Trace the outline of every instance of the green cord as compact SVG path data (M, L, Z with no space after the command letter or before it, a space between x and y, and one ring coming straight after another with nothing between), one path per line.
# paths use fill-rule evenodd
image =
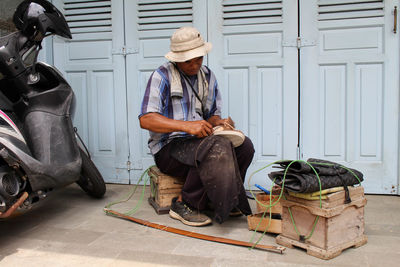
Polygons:
M137 212L139 209L142 203L144 197L145 191L146 186L150 176L154 176L153 174L149 174L149 171L154 165L146 169L142 174L140 178L134 187L127 195L116 201L112 202L108 204L104 207L104 212L109 215L112 215L109 213L110 207L111 207L115 205L129 201L131 198L135 193L140 183L143 179L143 178L146 174L146 178L144 180L144 184L140 198L138 202L133 209L130 210L122 214L129 216ZM153 195L153 188L151 188L152 193Z
M254 248L261 240L265 235L267 231L270 226L272 217L272 208L271 204L272 194L272 190L275 180L274 180L271 187L270 194L270 205L269 207L264 205L260 202L254 197L257 203L258 203L267 208L259 222L254 232L250 242L252 242L253 239L256 233L261 222L265 216L265 214L269 209L269 222L267 226L260 237L259 238L250 249L250 250ZM284 172L284 177L283 175L281 190L278 199L272 204L275 205L280 201L281 197L282 198L284 187L286 176L288 170L291 165L292 164L298 161L299 160L295 161L292 161L287 167ZM282 160L278 161L276 161L258 170L257 172L276 163L282 162ZM250 185L250 180L254 173L252 173L252 174L249 178L249 183ZM254 196L253 192L250 190L251 194Z
M263 214L262 217L257 225L251 238L250 242L252 242L262 221L264 218L267 211L269 211L269 222L266 228L262 234L259 238L253 245L250 249L250 250L257 246L260 241L265 234L267 230L270 226L272 217L272 213L271 210L273 206L277 205L277 204L280 200L283 194L284 183L285 181L286 171L285 173L281 190L280 194L277 200L273 203L272 202L272 197L271 199L273 183L270 192L270 205L265 205L259 201L257 199L253 192L250 188L251 188L250 183L251 180L254 175L255 174L263 170L268 167L272 166L274 164L281 162L285 161L284 160L280 160L271 163L253 172L249 177L248 182L248 186L251 194L257 203L263 207L267 208L266 209Z

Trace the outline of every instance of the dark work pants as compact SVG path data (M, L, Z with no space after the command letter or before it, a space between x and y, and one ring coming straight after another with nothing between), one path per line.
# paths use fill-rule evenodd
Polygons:
M172 141L165 146L154 156L156 164L161 171L167 174L185 179L185 181L182 191L182 197L184 202L201 211L207 207L207 202L211 202L216 214L215 219L221 223L228 217L231 210L236 207L240 209L246 215L251 214L251 210L246 195L243 184L247 170L253 158L254 152L254 148L250 139L246 137L244 143L234 149L230 141L220 136L210 136L202 139L194 138L178 138Z

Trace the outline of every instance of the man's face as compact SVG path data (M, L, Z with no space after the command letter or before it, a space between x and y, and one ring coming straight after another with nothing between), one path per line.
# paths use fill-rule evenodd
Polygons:
M202 65L203 59L203 57L197 57L184 62L177 62L177 65L179 69L189 76L196 75L199 71Z

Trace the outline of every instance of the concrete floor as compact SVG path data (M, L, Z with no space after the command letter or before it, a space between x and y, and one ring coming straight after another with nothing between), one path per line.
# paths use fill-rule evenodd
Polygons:
M345 250L339 257L326 261L310 256L302 249L287 249L283 255L259 250L250 250L246 248L214 243L181 236L142 226L134 223L105 215L102 209L108 203L124 197L133 187L126 185L107 185L107 192L105 198L98 200L92 199L86 195L75 184L51 193L46 199L24 214L0 222L1 237L0 242L0 266L7 266L210 266L319 266L323 265L338 266L399 266L400 250L400 197L367 195L368 202L365 208L365 225L369 243L357 249L351 248ZM170 219L168 215L157 215L151 206L144 200L140 210L133 216L154 222L206 234L248 241L252 238L253 232L247 230L247 221L245 217L234 218L221 225L216 224L201 228L187 227L177 221ZM141 192L137 192L131 200L114 208L121 211L129 210L136 204ZM261 244L275 245L274 234L263 236Z

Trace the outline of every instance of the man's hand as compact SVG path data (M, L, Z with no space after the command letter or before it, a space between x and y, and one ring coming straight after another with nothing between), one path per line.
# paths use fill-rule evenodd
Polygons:
M231 118L232 117L225 118L227 119L222 119L218 116L213 116L207 121L210 123L215 127L216 126L227 126L228 124L228 128L230 125L233 129L235 127L235 123L234 122Z
M233 128L235 127L235 123L234 122L231 118L232 117L229 117L225 119L222 119L223 123L223 125L226 125L227 124L233 127Z
M205 137L211 135L213 131L212 126L211 124L204 120L199 120L201 121L187 121L186 124L184 131L190 134L194 135L199 138Z

